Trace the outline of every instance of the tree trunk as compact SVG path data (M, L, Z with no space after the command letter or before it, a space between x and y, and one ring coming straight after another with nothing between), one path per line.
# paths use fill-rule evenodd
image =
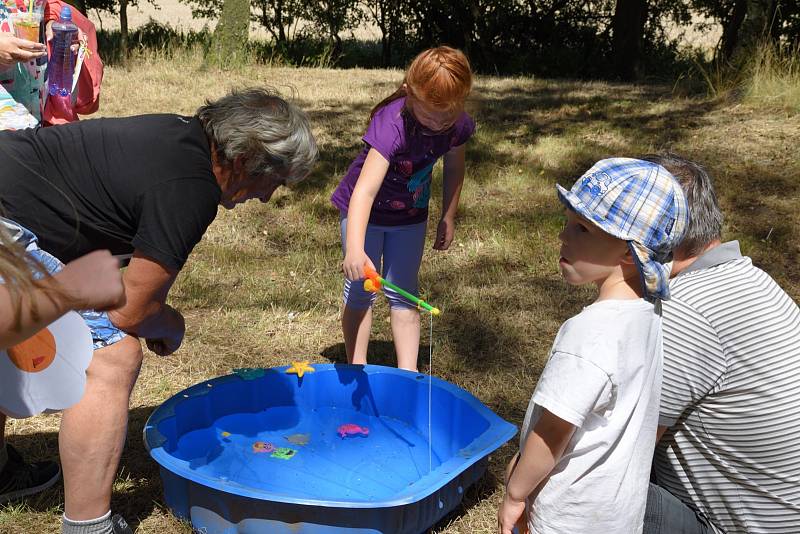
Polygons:
M612 60L615 75L621 79L628 81L636 78L638 70L645 23L647 18L648 0L617 0L615 11L612 22Z
M737 0L734 9L734 15L732 19L732 27L728 36L728 46L724 50L726 59L730 60L735 65L739 65L745 62L757 46L769 35L771 19L772 4L771 0ZM740 21L738 28L734 26L737 16Z
M128 27L127 10L128 0L120 0L119 5L120 33L120 51L122 64L127 67L128 59Z
M375 14L376 23L381 33L381 61L383 67L388 67L390 60L390 43L388 37L388 24L392 24L387 15L388 2L384 0L376 2L374 14Z
M747 0L735 0L732 15L723 28L723 33L721 39L721 48L722 60L729 61L732 57L738 42L739 32L747 12Z
M241 64L245 58L248 35L250 12L249 0L224 0L222 12L213 36L214 44L211 48L211 60L222 66Z
M87 15L87 11L86 2L85 0L74 0L74 7L78 9L82 14Z
M275 21L278 28L278 39L279 43L284 44L287 42L286 33L285 34L283 15L283 0L278 0L275 5Z

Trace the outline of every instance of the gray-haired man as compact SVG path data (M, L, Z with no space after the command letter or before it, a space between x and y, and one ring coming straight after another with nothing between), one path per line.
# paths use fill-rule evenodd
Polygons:
M65 512L61 530L67 534L110 534L131 532L122 518L110 514L111 489L125 439L129 398L143 358L139 337L158 355L168 355L178 349L184 336L184 318L166 302L167 294L189 255L217 214L218 204L230 209L251 198L267 202L278 186L305 178L317 158L317 148L306 117L301 111L268 90L252 89L233 93L202 106L194 117L167 114L84 121L50 128L0 133L0 197L6 218L28 232L19 233L38 240L40 248L64 263L99 248L130 260L123 277L127 301L121 309L84 317L92 332L96 349L88 371L85 396L78 404L64 412L59 438L65 489ZM43 486L28 483L41 466L30 466L13 457L13 473L0 472L0 491L11 497L32 493Z
M701 166L672 154L644 158L664 166L680 181L689 202L689 222L685 237L675 252L670 287L672 299L663 303L664 364L659 433L653 468L655 483L649 487L644 534L767 533L788 533L800 530L800 458L796 451L796 434L800 419L800 388L797 381L800 364L800 309L766 272L754 267L750 258L741 255L738 241L721 243L722 217L710 177Z

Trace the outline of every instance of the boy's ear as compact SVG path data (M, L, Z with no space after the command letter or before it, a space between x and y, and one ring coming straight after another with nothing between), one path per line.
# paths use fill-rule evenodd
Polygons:
M621 262L626 265L635 265L635 260L634 260L632 251L630 247L630 245L626 246L626 250L625 254L621 257Z

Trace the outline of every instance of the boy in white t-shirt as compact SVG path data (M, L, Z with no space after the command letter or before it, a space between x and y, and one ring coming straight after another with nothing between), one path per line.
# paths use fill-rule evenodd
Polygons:
M687 223L688 206L680 185L666 169L654 163L628 158L602 159L577 180L570 191L558 186L558 197L567 208L567 222L559 237L562 243L559 264L562 276L570 285L595 284L599 292L596 300L562 325L551 350L550 357L531 398L522 431L520 452L509 465L505 497L497 513L500 534L510 534L516 525L520 533L529 531L535 534L581 534L591 532L610 534L634 534L642 531L652 452L656 440L662 368L662 343L659 299L668 299L669 267L665 265L674 246L680 241Z

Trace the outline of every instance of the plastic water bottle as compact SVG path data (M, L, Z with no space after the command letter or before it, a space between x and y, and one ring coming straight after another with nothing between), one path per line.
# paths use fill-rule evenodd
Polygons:
M70 6L64 6L61 11L59 21L53 24L52 54L48 67L48 91L50 96L69 96L71 92L74 70L74 60L71 45L77 41L78 28L72 21L72 15Z

